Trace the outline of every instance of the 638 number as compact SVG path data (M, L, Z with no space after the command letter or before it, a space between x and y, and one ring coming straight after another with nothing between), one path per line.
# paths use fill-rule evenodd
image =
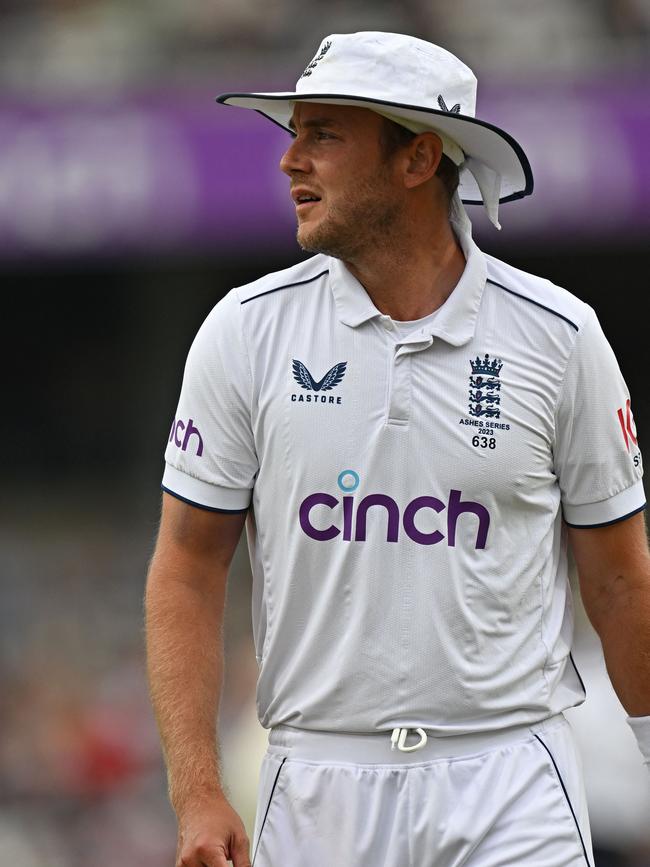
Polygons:
M496 439L493 437L481 436L475 435L472 439L472 445L477 448L486 449L484 448L495 449L496 447Z

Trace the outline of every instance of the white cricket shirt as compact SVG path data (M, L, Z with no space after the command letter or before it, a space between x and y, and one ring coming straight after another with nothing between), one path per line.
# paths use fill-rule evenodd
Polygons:
M561 288L483 254L469 237L460 236L467 263L459 284L428 324L402 338L340 261L321 255L232 291L209 314L189 353L180 400L167 447L163 489L201 508L248 512L247 530L253 575L253 627L259 665L258 710L263 726L283 724L309 729L367 732L421 726L439 734L485 730L539 720L582 701L584 690L571 658L572 614L563 523L590 528L619 520L644 508L641 460L626 385L592 309Z

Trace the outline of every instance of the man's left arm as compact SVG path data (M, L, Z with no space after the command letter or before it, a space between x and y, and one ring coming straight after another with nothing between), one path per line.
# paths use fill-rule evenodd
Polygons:
M605 527L582 529L569 527L569 537L577 567L582 599L589 618L600 638L610 679L618 698L630 717L650 717L650 556L643 513L638 514ZM632 726L638 739L639 732L632 719ZM650 718L646 734L650 735Z

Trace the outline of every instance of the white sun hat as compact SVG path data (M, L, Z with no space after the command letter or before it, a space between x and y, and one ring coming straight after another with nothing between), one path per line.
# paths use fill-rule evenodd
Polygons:
M533 178L529 162L521 146L509 133L475 116L477 79L468 67L445 49L415 37L383 32L361 32L330 35L322 41L316 54L299 79L294 92L225 93L216 98L221 103L256 110L289 131L294 105L297 101L364 107L384 115L417 133L430 130L441 136L444 151L460 169L459 197L465 204L483 204L491 221L498 227L498 203L522 198L533 192Z

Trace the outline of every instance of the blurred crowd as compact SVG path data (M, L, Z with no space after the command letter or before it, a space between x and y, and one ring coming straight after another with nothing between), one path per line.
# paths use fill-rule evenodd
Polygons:
M161 777L159 750L146 695L141 646L141 596L146 540L136 541L113 527L86 520L73 510L65 509L45 520L32 518L23 528L4 519L0 563L3 591L0 640L0 679L3 685L0 706L0 864L4 867L76 867L85 863L103 867L129 863L152 867L166 863L173 840Z
M122 867L171 867L176 844L173 814L167 800L161 752L147 693L143 653L142 600L147 560L154 537L150 522L126 524L123 518L96 505L92 517L65 506L56 516L32 518L28 530L4 519L0 539L0 569L3 603L0 613L0 855L0 867ZM225 772L235 801L250 828L253 820L258 757L263 749L263 736L252 709L256 668L248 626L249 584L241 550L234 565L226 642L229 666L221 712Z
M638 67L647 59L650 29L650 5L647 0L417 0L357 2L339 0L229 0L144 0L136 4L119 0L6 0L0 10L0 87L20 92L61 88L103 87L111 89L163 80L182 83L195 76L252 73L276 80L308 60L324 34L357 30L397 30L443 43L473 66L506 74L524 74L540 68L560 72L589 70L601 66Z

